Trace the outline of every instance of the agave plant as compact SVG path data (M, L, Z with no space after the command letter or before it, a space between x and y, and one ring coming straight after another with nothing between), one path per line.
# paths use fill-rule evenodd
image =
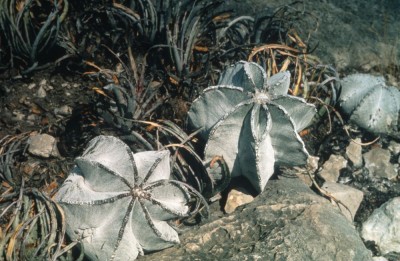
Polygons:
M199 83L210 77L210 53L217 43L211 36L216 34L217 28L210 26L213 24L213 20L217 15L214 11L224 2L220 0L214 1L206 0L192 1L188 0L180 1L173 1L156 1L156 10L158 10L158 34L149 53L149 59L162 70L167 77L166 80L168 90L175 95L192 95ZM219 25L223 29L226 25ZM165 58L159 59L160 56Z
M218 85L207 88L199 98L194 101L189 112L189 124L195 128L203 128L200 134L207 142L205 148L205 160L206 164L212 163L214 156L223 156L231 172L233 177L243 175L249 180L257 191L261 192L274 171L274 164L289 165L300 165L306 163L308 153L300 137L297 132L305 128L315 114L315 107L307 103L301 98L287 95L290 82L290 72L281 72L268 78L264 69L255 63L242 61L228 68L221 76Z
M66 17L68 10L68 0L58 1L50 1L46 0L36 1L26 1L4 0L0 5L0 28L10 51L10 62L12 67L15 60L24 61L29 66L22 72L26 74L32 71L40 68L39 61L39 56L49 52L57 43L60 29L60 25Z
M133 45L139 52L147 49L153 44L157 31L158 26L157 12L151 0L110 1L110 0L92 1L71 1L71 15L66 19L60 35L60 45L68 52L62 59L81 56L90 57L95 61L98 55L103 55L105 51L112 49L114 53L125 54L128 45Z
M344 113L348 116L350 122L354 123L364 129L373 133L380 134L386 134L399 137L400 131L400 92L397 88L386 86L384 78L367 74L352 74L342 79L339 100L339 106Z
M78 243L74 242L67 246L65 244L65 221L62 210L59 205L54 202L44 193L34 188L28 188L23 185L17 189L13 191L9 189L5 190L0 196L0 208L3 210L0 216L2 227L2 236L0 242L0 260L55 260L59 258L66 258L63 260L73 260L70 249Z
M7 135L0 139L0 224L1 228L0 247L0 260L76 260L71 250L78 242L65 245L65 219L61 207L50 198L57 186L56 178L61 171L56 163L46 167L37 160L33 161L27 152L28 140L32 132L15 135Z
M154 251L168 247L179 242L178 234L167 221L173 219L186 217L191 214L189 203L193 189L184 183L169 179L170 175L169 150L149 151L133 154L129 147L119 139L109 136L98 136L91 141L81 157L76 158L76 166L72 171L55 197L65 211L67 223L67 233L72 240L81 241L86 255L93 260L132 260L145 251Z
M155 72L146 70L147 66L146 59L138 61L133 56L132 52L128 51L131 68L124 64L121 71L116 72L98 67L90 62L89 64L97 69L97 71L87 73L89 76L104 80L106 85L102 88L94 88L97 93L99 98L96 102L96 108L98 113L104 120L104 122L116 128L122 132L121 139L130 144L133 151L138 152L148 150L158 150L162 148L170 150L172 157L173 175L175 179L189 184L195 188L208 198L219 192L221 186L217 186L212 182L212 178L208 173L203 164L201 157L197 154L192 141L194 134L188 134L183 131L181 127L169 120L163 120L153 121L148 119L158 115L156 111L164 104L169 97L168 92L163 92L164 83ZM222 183L227 183L229 176L226 171ZM219 159L218 164L224 166L224 161ZM140 67L135 65L140 63Z

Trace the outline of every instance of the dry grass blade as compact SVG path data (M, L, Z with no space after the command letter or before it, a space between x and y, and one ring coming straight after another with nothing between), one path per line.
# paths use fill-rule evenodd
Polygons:
M2 238L0 245L0 256L2 260L23 260L35 258L38 260L55 260L70 253L71 245L67 250L65 244L65 218L61 208L53 201L44 194L38 190L33 188L20 189L15 197L0 202L1 206L5 206L1 216L1 225L4 236Z
M310 99L318 101L321 104L326 108L329 112L327 113L329 118L329 134L330 132L332 123L331 125L330 111L331 112L333 112L339 121L346 133L350 140L356 144L363 146L368 146L373 144L378 141L380 137L379 136L372 140L373 141L365 142L359 142L352 138L350 133L349 131L349 127L345 125L344 121L342 117L338 111L332 106L326 103L320 99L316 97L310 97Z
M190 184L195 188L202 193L209 191L206 195L211 192L208 190L213 190L213 179L208 173L204 166L201 158L197 153L193 145L192 141L197 132L188 135L178 126L172 122L167 120L159 120L158 122L144 121L137 120L136 123L143 124L147 134L154 133L152 136L149 136L148 140L152 140L155 147L162 148L167 148L171 151L172 159L172 164L176 178L181 181Z
M6 190L15 192L18 191L23 191L24 186L22 186L23 181L26 185L26 187L31 187L40 188L42 192L47 190L50 195L58 186L57 180L58 181L62 179L63 173L62 167L68 164L66 161L56 161L58 160L47 161L43 159L37 158L28 153L29 139L34 136L40 134L37 132L28 132L20 134L7 136L0 140L0 182L1 180L0 193L5 197L10 197L5 192Z
M310 66L307 62L306 54L307 50L304 48L296 48L281 44L268 44L253 48L248 58L249 61L255 61L259 63L263 63L269 65L267 73L270 76L279 72L288 70L291 71L294 85L291 90L291 94L295 96L301 94L301 86L304 80L303 78L304 72L306 72Z
M340 207L340 205L344 207L348 212L349 216L350 214L351 219L354 219L353 213L351 211L348 206L338 199L336 198L330 193L321 187L314 178L311 172L307 170L307 173L312 182L312 184L321 195L327 199L329 199L332 203L334 202L339 208L342 211Z
M309 49L304 41L299 36L296 31L292 30L287 33L287 44L266 44L253 48L247 59L263 65L267 68L267 75L270 76L282 71L290 71L292 79L289 93L294 96L300 96L304 98L308 101L316 105L318 112L317 116L313 121L314 124L324 121L327 116L329 128L326 134L331 133L331 114L327 105L333 107L337 101L337 91L339 83L339 76L335 69L330 66L321 64L319 60L310 54Z
M32 133L25 133L15 136L6 136L0 142L0 170L1 177L3 180L1 184L0 206L2 210L0 217L0 224L3 235L0 242L0 260L23 260L35 258L38 260L55 260L61 251L65 240L64 236L65 230L65 222L61 208L54 202L43 192L48 189L51 194L54 188L47 188L47 184L40 192L37 188L28 187L25 185L31 181L23 175L22 171L24 163L22 159L26 158L27 141Z
M291 94L295 96L301 96L307 99L312 93L326 85L334 85L335 83L327 80L327 78L334 80L338 79L337 72L329 66L321 65L320 61L311 55L308 47L298 35L296 31L292 30L288 34L288 43L284 44L265 44L260 46L254 47L248 57L248 60L256 62L260 64L265 64L268 69L267 73L269 76L285 70L291 71L293 85L290 90ZM333 99L334 102L336 99L336 94L332 93ZM329 87L329 92L333 92L334 92L334 88ZM310 90L310 83L312 83L312 87Z
M115 56L122 66L120 71L105 70L93 63L86 63L95 69L95 72L88 72L87 75L94 76L106 85L103 87L94 89L99 96L102 107L98 110L107 123L124 132L120 137L127 142L134 143L133 151L150 150L158 150L165 147L171 151L173 168L176 179L190 184L196 189L202 192L209 191L205 194L212 194L213 188L213 180L205 169L201 158L196 152L191 141L195 134L188 135L177 125L170 121L146 121L145 119L150 118L157 108L161 106L168 97L168 90L163 89L163 82L154 79L154 75L150 74L143 69L146 67L146 56L142 57L140 61L137 61L138 58L133 56L130 46L128 49L128 63L130 67L109 48L109 52ZM137 68L139 63L142 68ZM170 144L177 144L176 146L168 145ZM163 90L164 94L160 91Z
M16 155L23 153L26 149L26 142L32 132L27 132L23 133L13 136L6 136L0 140L0 178L8 184L14 186L18 184L21 180L19 176L14 173L14 169L16 164L15 159Z
M252 61L258 53L263 52L270 52L274 50L276 50L282 52L281 50L285 50L287 51L285 54L295 57L298 56L295 54L299 54L302 53L301 50L296 49L282 44L267 44L257 47L253 48L248 58L249 61ZM291 52L295 53L293 54L289 53Z

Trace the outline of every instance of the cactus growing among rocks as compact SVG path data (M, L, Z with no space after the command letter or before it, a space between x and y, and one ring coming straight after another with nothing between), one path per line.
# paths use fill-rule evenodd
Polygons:
M308 125L315 113L315 107L301 98L287 95L290 82L290 72L281 72L270 77L266 75L265 70L256 63L241 61L230 67L221 75L218 85L207 88L198 99L194 101L189 112L189 124L195 128L203 128L201 135L207 142L205 148L205 158L206 164L210 163L215 156L223 156L231 172L233 177L243 175L250 181L257 192L261 192L274 171L275 163L289 166L306 164L308 153L298 133Z

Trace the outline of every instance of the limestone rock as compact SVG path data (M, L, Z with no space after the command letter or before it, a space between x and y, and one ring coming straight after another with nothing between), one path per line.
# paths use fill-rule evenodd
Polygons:
M367 221L363 223L362 230L362 236L365 240L370 241L374 241L379 248L382 254L390 253L391 251L396 252L400 252L400 229L399 231L400 223L400 197L396 197L383 204L380 208L376 209L368 219Z
M339 207L340 211L345 215L348 220L352 222L357 211L362 201L363 197L363 192L349 186L332 182L325 182L322 188L326 191L336 199L340 201L338 205L336 202L334 204Z
M45 88L42 86L40 86L36 93L36 97L41 98L45 98L47 95Z
M229 192L227 197L227 201L224 208L225 212L229 214L233 212L236 208L242 205L252 202L254 199L254 197L248 193L245 189L239 188L234 188Z
M400 143L398 143L392 140L393 141L390 141L388 148L390 152L394 155L396 155L400 154Z
M383 178L392 179L396 178L397 174L397 170L395 168L390 162L390 158L391 156L389 151L381 148L380 147L376 147L374 148L373 148L369 151L363 154L363 157L365 162L365 166L369 171L371 175Z
M361 167L363 163L362 154L362 147L360 144L362 139L358 138L353 142L351 141L349 145L347 146L346 151L346 155L348 159L353 165L355 168L359 168Z
M54 114L64 116L68 116L72 115L73 108L72 107L67 105L63 105L63 106L54 109Z
M333 207L331 203L313 192L297 178L283 178L279 180L270 180L264 191L252 202L239 208L230 215L210 221L196 228L191 227L180 235L181 244L165 250L138 258L138 260L156 260L161 261L172 260L176 261L181 260L286 260L290 261L307 260L343 261L356 260L373 260L370 252L364 245L356 230L340 212Z
M36 134L38 135L31 136L29 139L29 145L28 152L32 154L33 155L45 158L49 158L50 156L57 157L60 155L56 146L56 141L54 137L50 135L46 134Z
M336 155L332 154L328 160L324 163L320 172L319 175L325 179L325 181L335 182L339 179L341 169L345 168L347 165L347 161L344 157L340 155Z
M373 261L389 261L384 257L380 256L378 257L373 257Z
M311 156L311 154L308 158L307 163L307 168L311 173L315 172L318 168L318 163L320 158L315 156Z

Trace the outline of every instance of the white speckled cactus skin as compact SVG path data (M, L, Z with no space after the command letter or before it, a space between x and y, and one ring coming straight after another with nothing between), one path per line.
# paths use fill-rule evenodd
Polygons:
M81 157L76 158L76 165L58 192L55 198L65 211L67 226L67 233L72 240L81 240L86 256L92 260L135 260L137 256L145 251L151 251L163 249L179 242L178 233L168 224L167 220L187 216L189 211L187 204L190 198L188 190L181 183L170 180L169 151L149 151L133 154L128 146L119 139L109 136L98 136L89 142L89 145Z
M348 116L349 121L372 133L396 136L400 135L400 91L395 87L386 86L384 78L367 74L353 74L346 77L341 80L341 87L339 101L339 106L344 113Z
M207 88L198 99L194 101L189 112L189 124L194 128L203 128L201 135L207 141L205 149L205 160L207 164L216 156L222 156L230 170L233 177L243 175L251 182L256 191L261 192L274 172L275 163L283 165L300 165L305 164L308 157L308 153L300 137L297 133L307 126L315 114L315 107L301 98L287 95L290 82L290 72L281 72L268 78L264 69L255 63L242 61L228 68L221 76L218 85Z

